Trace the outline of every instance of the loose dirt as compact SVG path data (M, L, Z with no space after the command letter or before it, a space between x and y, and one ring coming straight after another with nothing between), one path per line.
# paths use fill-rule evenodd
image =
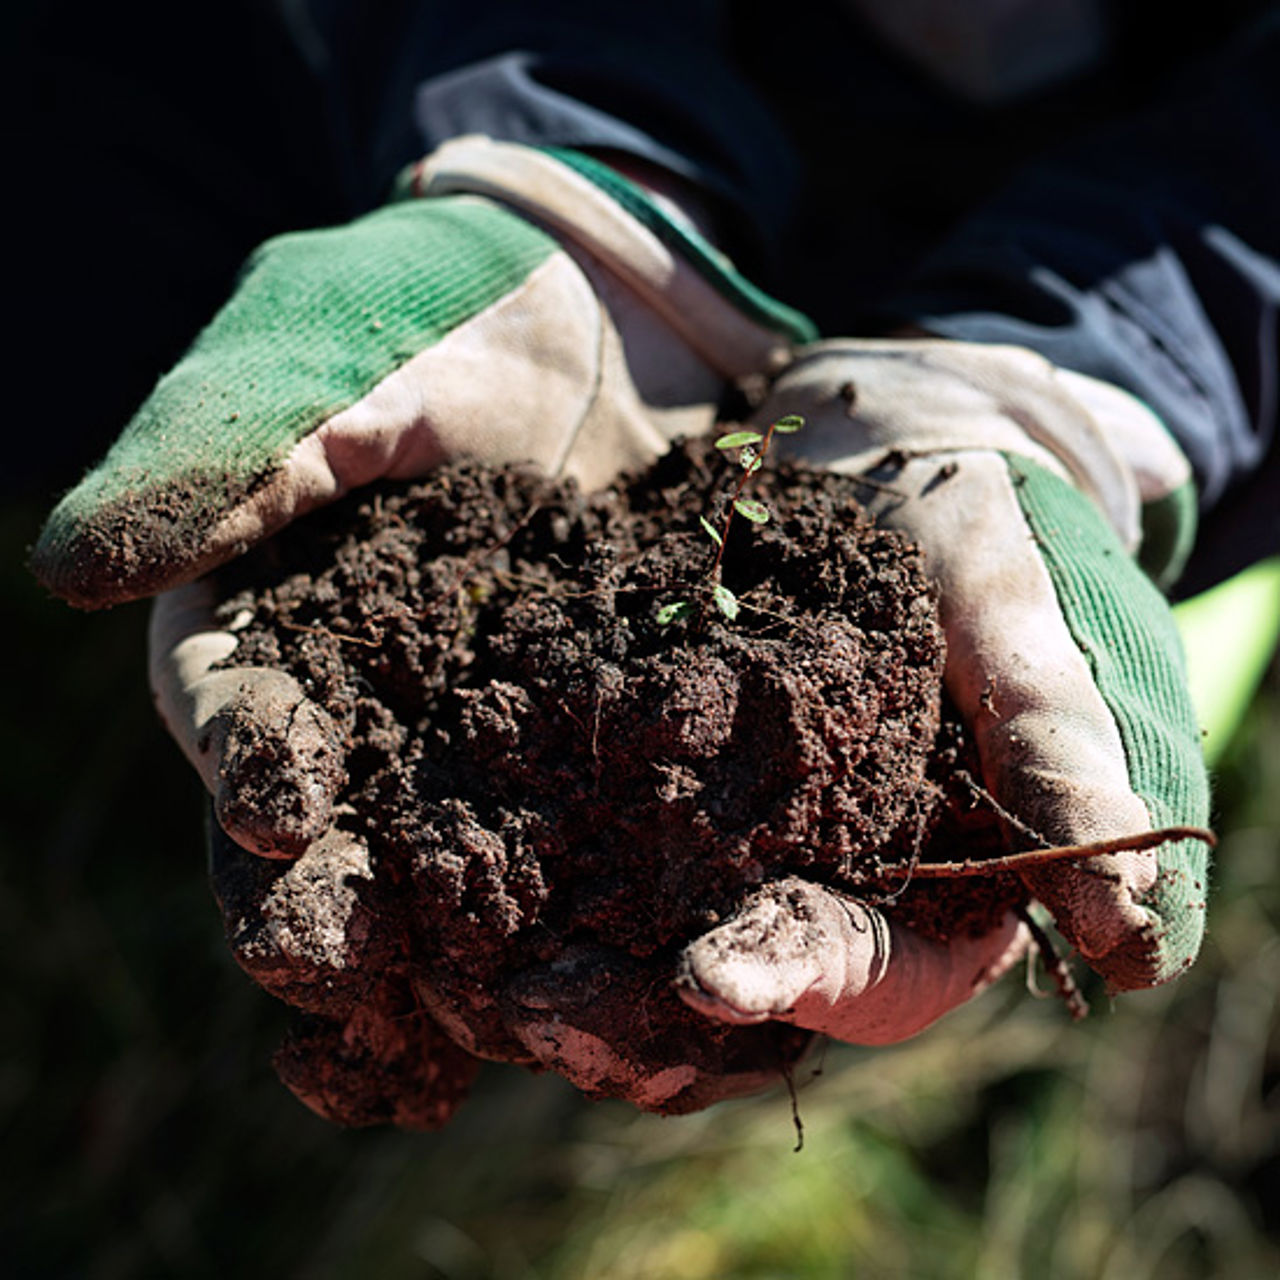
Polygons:
M271 749L243 725L235 747L241 821L300 831L297 862L265 861L216 840L213 876L236 956L259 982L300 1011L276 1065L285 1081L316 1110L346 1124L442 1125L464 1095L479 1058L542 1067L529 1048L527 1025L560 1017L567 1058L591 1044L601 1069L579 1087L668 1113L699 1108L725 1089L751 1089L791 1068L808 1036L783 1025L730 1029L693 1015L671 986L682 946L726 918L758 887L794 874L890 906L896 918L935 938L987 930L1024 897L1013 876L910 884L915 861L1000 851L999 831L966 782L966 750L941 696L943 641L917 550L860 513L855 481L772 461L752 484L773 517L764 525L733 521L722 573L743 607L731 623L708 602L706 574L715 552L699 518L720 522L734 466L701 445L676 448L649 471L592 496L523 471L451 466L422 483L364 492L295 525L221 575L221 618L241 640L233 663L288 669L332 719L331 766L344 776L334 832L315 844L294 795L273 786ZM659 609L682 598L695 606L684 621L662 626Z

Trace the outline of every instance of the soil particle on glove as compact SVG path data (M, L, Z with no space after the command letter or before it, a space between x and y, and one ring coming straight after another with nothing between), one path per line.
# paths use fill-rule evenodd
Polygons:
M704 602L714 550L700 519L721 520L731 464L703 443L674 449L650 470L590 497L522 470L453 466L418 484L367 491L296 524L221 574L221 619L240 639L230 664L283 668L322 709L334 740L320 753L332 778L332 747L345 759L336 830L294 863L264 862L221 840L214 878L237 957L260 983L306 1013L277 1062L283 1079L316 1109L342 1122L438 1126L462 1097L476 1057L560 1070L592 1096L624 1096L653 1111L682 1112L780 1076L805 1048L806 1034L777 1024L731 1029L693 1014L672 989L681 948L733 914L758 886L796 875L891 907L901 921L935 938L989 930L1022 895L1012 878L909 885L913 860L997 847L999 834L956 779L960 745L942 717L942 637L916 549L861 515L854 480L780 463L759 473L751 491L772 513L766 525L732 522L722 574L742 606L732 623ZM269 831L274 807L296 829L296 799L266 779L253 791L254 745L239 726L237 820ZM658 610L681 598L695 605L684 621L661 625Z

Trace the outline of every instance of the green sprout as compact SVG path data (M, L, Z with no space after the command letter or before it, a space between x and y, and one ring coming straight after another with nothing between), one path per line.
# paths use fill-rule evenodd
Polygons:
M748 430L728 433L716 441L716 447L727 454L736 450L741 473L730 499L722 525L718 528L704 517L699 517L702 528L717 550L707 576L711 599L721 614L730 622L737 618L741 605L734 593L721 581L724 553L731 525L735 515L759 525L767 523L771 517L768 508L758 500L744 495L753 476L761 469L774 435L795 433L803 427L804 419L798 415L786 415L771 423L764 433ZM695 608L689 600L679 600L665 605L658 610L656 618L660 625L669 625L691 615Z

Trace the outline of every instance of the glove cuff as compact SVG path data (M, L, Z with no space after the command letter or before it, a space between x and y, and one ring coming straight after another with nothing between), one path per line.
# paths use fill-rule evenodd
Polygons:
M780 369L790 357L792 344L814 340L818 333L809 318L764 293L738 273L731 263L690 226L682 223L640 187L593 157L570 149L543 149L496 141L481 135L467 135L448 142L401 174L395 193L402 198L473 194L500 201L554 232L561 241L592 255L627 284L723 377L736 378Z

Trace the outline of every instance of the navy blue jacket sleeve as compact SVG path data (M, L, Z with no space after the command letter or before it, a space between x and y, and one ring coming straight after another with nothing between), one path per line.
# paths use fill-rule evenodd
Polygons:
M765 253L786 213L798 173L794 153L783 131L727 53L731 6L721 0L649 0L644 4L573 0L490 0L467 4L400 0L386 7L354 5L348 0L312 0L301 8L313 25L338 150L347 156L352 206L368 205L384 195L397 168L451 138L473 132L512 142L625 153L689 179L726 212L732 252Z
M1065 366L1109 380L1133 392L1158 412L1191 460L1205 512L1237 507L1247 491L1259 512L1246 531L1237 529L1241 563L1280 546L1280 473L1276 468L1278 396L1277 312L1280 299L1280 22L1274 15L1225 55L1212 76L1181 85L1164 104L1033 166L961 226L927 261L889 308L894 316L955 339L1024 344ZM1240 526L1239 511L1226 510L1222 523Z

